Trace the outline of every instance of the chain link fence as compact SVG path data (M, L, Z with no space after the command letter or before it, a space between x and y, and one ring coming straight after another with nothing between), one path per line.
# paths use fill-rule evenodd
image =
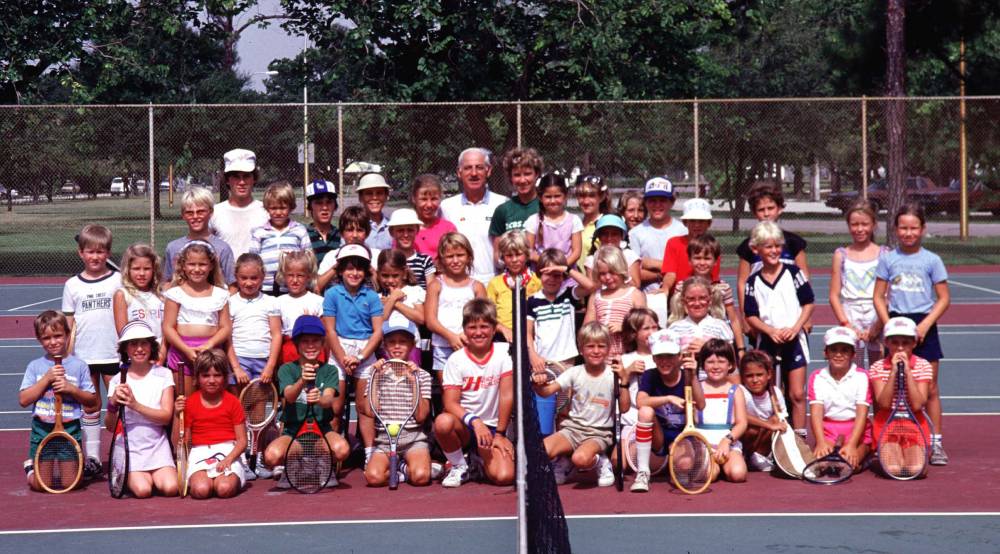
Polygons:
M354 202L353 186L364 171L380 170L392 185L392 203L406 203L411 178L421 173L437 173L451 192L459 187L454 175L457 154L468 146L483 146L499 156L515 146L533 146L543 155L547 170L605 174L615 195L641 186L648 177L665 174L676 183L681 197L706 196L716 205L714 229L729 253L754 223L743 200L751 185L762 178L782 183L789 203L781 224L807 236L812 266L827 267L833 249L849 241L840 211L861 195L883 210L888 206L887 174L889 105L903 103L907 196L923 202L930 216L928 246L953 264L998 264L1000 255L1000 97L965 98L964 153L961 98L888 98L397 104L140 105L118 106L0 106L0 275L69 275L79 268L73 237L86 222L103 223L115 233L114 256L134 241L153 242L158 249L187 230L180 218L179 194L189 186L209 186L222 198L221 153L238 146L256 151L261 174L258 188L283 178L300 187L308 179L322 177L339 184L345 206ZM969 211L965 238L959 206L962 167L966 170ZM494 191L511 192L498 162L490 183ZM299 161L304 136L314 147L308 165ZM883 211L880 238L885 239L887 214Z

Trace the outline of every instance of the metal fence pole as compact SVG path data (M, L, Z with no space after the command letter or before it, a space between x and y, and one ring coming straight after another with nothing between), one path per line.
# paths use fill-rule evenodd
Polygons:
M967 160L966 112L965 91L965 43L964 38L960 43L960 65L959 69L960 77L959 109L960 157L960 239L964 241L969 239L969 207L968 203Z
M344 159L343 136L343 109L342 104L338 102L337 109L338 165L338 190L339 196L338 206L344 207Z
M868 165L867 142L867 99L864 95L861 100L861 144L862 166L862 197L867 201L868 193Z
M522 148L522 105L519 100L516 105L516 127L517 147L518 149Z
M700 148L699 129L700 127L699 104L696 98L693 103L693 148L694 164L693 168L694 172L695 197L697 198L701 196L700 187Z
M150 232L149 241L150 247L155 249L155 214L154 197L155 191L151 188L157 183L154 183L154 146L155 142L154 129L154 109L151 102L148 108L148 158L149 162L148 173L148 178L146 188L146 192L149 197L149 218Z

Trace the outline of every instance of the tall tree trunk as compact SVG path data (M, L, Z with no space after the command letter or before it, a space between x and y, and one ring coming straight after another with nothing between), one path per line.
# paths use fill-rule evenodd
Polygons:
M888 151L888 217L889 221L905 201L906 160L905 155L905 136L906 102L902 100L890 100L887 109ZM887 5L886 47L887 61L887 97L903 97L905 93L905 0L888 0ZM887 241L891 244L895 244L894 235L890 225L886 225L887 231Z

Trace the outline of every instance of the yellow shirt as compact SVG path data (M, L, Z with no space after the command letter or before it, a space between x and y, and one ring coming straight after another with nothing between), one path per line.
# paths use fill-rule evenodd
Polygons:
M511 293L511 288L506 284L503 273L491 279L486 288L487 297L496 304L497 311L498 323L512 329L513 315L513 296ZM541 289L541 281L535 274L531 274L526 287L526 295L530 297Z
M582 246L581 255L577 263L579 271L587 273L584 263L587 257L592 254L591 247L596 229L596 220L585 225L581 234Z

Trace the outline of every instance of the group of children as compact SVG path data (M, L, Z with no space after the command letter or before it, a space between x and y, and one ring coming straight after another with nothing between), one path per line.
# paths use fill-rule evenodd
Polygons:
M738 295L719 275L723 248L709 233L712 206L702 199L688 199L679 221L671 217L673 186L664 178L650 179L643 193L625 193L615 214L602 176L582 174L571 188L560 174L543 174L542 160L532 148L507 153L503 166L518 195L496 209L489 232L495 248L496 275L485 285L473 276L474 261L483 255L439 213L443 188L435 175L417 176L411 187L412 206L382 215L389 185L378 175L362 178L359 206L345 208L334 228L337 199L334 184L320 180L307 186L308 228L290 218L296 195L286 181L267 186L263 201L267 222L252 229L243 253L212 233L213 198L198 187L183 193L181 213L189 233L167 245L165 262L146 244L128 246L118 272L110 268L111 232L99 225L86 225L77 238L84 269L65 285L62 312L43 312L34 327L46 355L28 365L19 398L23 406L34 404L30 457L53 423L53 394L62 394L67 431L83 440L88 477L101 474L100 407L107 404L109 426L124 409L133 453L129 488L136 497L177 494L169 445L177 439L180 413L192 448L188 467L192 497L233 496L249 479L274 478L288 486L281 472L285 450L311 410L339 462L356 452L371 487L387 483L386 430L377 426L366 397L370 373L388 358L408 359L420 382L421 402L400 443L403 480L422 486L441 476L443 487L456 487L476 476L503 485L514 481L514 446L507 437L514 405L511 352L514 282L520 280L527 292L528 350L541 419L559 483L578 470L596 469L598 485L613 484L612 413L617 410L636 444L634 491L649 491L651 456L663 457L684 426L684 386L692 386L698 424L714 447L714 460L726 480L744 481L747 470L771 470L770 434L784 429L778 418L788 400L794 432L814 437L816 455L828 454L840 434L847 438L840 453L859 469L865 466L892 403L896 362L905 364L908 400L916 413L929 415L934 463L945 464L937 374L941 352L936 323L948 305L947 273L939 257L921 248L925 219L921 207L907 204L893 219L899 246L891 250L874 244L876 214L864 203L846 214L852 243L835 252L830 302L840 325L824 333L826 367L807 376L808 338L815 299L809 282L804 240L776 224L784 205L780 187L766 182L753 186L748 201L759 222L739 248ZM248 468L245 418L235 394L254 378L275 383L283 402L280 436L265 445L253 472ZM560 413L545 411L543 398L567 392L572 398ZM257 172L235 171L226 178L231 187L253 185ZM345 416L352 396L358 410L353 437ZM566 211L569 195L575 195L583 216ZM25 464L29 486L37 488L30 458ZM550 368L568 368L553 378Z

